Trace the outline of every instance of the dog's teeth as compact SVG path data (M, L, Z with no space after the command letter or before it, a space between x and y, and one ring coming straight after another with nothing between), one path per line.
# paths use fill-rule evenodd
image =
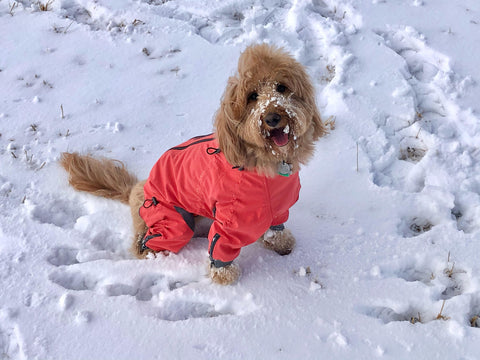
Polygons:
M289 125L287 124L283 131L284 133L288 134L289 132Z

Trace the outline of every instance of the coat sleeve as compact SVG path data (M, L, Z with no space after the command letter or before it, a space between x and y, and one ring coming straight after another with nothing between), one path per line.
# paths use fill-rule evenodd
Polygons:
M270 227L272 220L271 211L267 206L260 204L258 206L246 205L239 200L225 204L221 204L217 203L214 223L212 224L209 234L209 253L212 264L217 267L221 267L229 265L239 254L242 247L253 243Z
M272 221L271 224L271 226L276 226L284 224L286 222L287 222L289 216L289 212L288 210L283 213L275 216Z

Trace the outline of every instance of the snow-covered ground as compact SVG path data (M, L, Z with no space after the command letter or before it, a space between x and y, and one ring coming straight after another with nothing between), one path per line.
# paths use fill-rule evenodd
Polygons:
M0 1L0 359L478 359L480 355L480 71L480 3L476 0L295 0L208 1L204 0L34 0ZM212 284L206 276L207 239L195 239L178 255L138 261L129 254L131 226L127 206L73 191L57 162L62 151L79 151L120 159L142 179L163 151L193 136L208 133L228 77L234 73L238 56L249 43L267 42L284 47L306 66L316 86L318 104L324 119L335 119L335 129L318 143L315 158L301 171L302 195L292 210L288 225L297 237L298 246L292 254L283 258L255 244L243 249L238 261L244 272L238 284L224 287Z

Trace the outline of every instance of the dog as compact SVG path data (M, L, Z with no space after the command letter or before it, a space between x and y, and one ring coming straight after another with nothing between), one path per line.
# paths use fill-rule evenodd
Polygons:
M248 46L239 59L237 73L228 79L227 86L214 120L214 133L194 138L166 151L153 167L147 180L139 181L119 161L71 153L62 153L60 164L69 173L69 183L78 190L121 201L130 205L134 231L132 251L140 259L151 253L179 252L195 234L195 225L201 217L212 221L208 232L210 261L209 274L213 282L225 285L235 283L241 274L239 266L234 262L243 247L259 240L265 247L283 255L289 254L295 246L295 238L284 225L289 215L289 209L298 199L300 189L299 170L313 155L315 141L327 133L316 104L314 88L304 67L283 49L265 44Z

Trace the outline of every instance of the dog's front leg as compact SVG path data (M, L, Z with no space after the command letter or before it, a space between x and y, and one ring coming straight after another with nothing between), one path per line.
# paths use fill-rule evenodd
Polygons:
M232 263L221 267L217 267L213 264L210 265L209 274L212 281L218 284L223 285L229 285L237 281L241 274L240 268L236 263Z
M296 242L294 237L290 230L286 229L282 223L281 225L271 226L260 239L265 248L272 250L276 252L280 255L287 255L292 252Z

